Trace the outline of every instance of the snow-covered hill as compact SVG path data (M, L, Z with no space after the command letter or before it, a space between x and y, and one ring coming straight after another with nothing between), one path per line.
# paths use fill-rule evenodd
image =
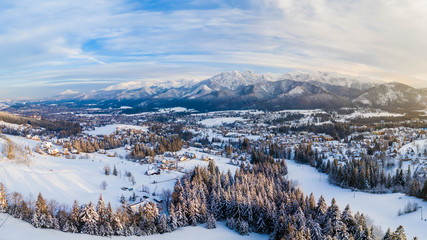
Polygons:
M374 87L368 90L353 101L355 103L375 107L384 108L382 107L407 108L412 109L417 108L421 108L427 104L427 96L423 90L413 88L407 85L395 82L391 82Z

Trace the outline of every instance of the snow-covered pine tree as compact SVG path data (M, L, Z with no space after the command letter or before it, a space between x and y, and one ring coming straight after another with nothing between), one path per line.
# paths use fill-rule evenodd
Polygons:
M104 202L102 195L101 193L96 207L96 211L97 213L99 218L98 223L98 227L99 235L104 236L109 236L111 235L111 231L110 220L106 218L108 218L107 213L107 209Z
M354 218L349 205L348 204L343 212L342 211L341 219L343 222L347 227L349 233L353 235L354 235L357 229L357 224L355 219Z
M315 215L315 219L321 226L322 228L325 223L326 223L325 218L326 220L326 214L325 216L328 207L324 198L322 194L318 200L317 207Z
M169 229L168 221L166 216L167 215L163 213L161 216L157 225L157 231L161 234L168 232L170 232L170 227Z
M407 239L406 236L404 229L405 228L401 225L400 225L393 234L393 238L391 239L396 240L405 240Z
M80 231L80 208L77 201L75 200L73 204L73 206L70 215L70 226L69 231L73 233L76 233Z
M216 228L216 220L214 215L210 213L209 213L207 217L206 226L207 229L212 229Z
M113 215L112 217L111 226L115 234L120 236L124 235L124 227L122 223L120 215L120 211L116 211Z
M347 239L348 237L347 229L346 225L342 222L341 217L341 213L335 199L333 198L331 202L331 204L327 211L326 215L329 220L330 218L332 228L332 232L330 234L339 238L340 239Z
M186 216L185 209L183 206L183 203L179 203L177 206L176 211L175 211L177 219L178 227L183 227L188 226L188 220Z
M323 239L322 228L321 230L320 224L311 219L309 219L307 223L308 226L310 230L311 235L313 239Z
M98 224L99 217L92 202L90 202L90 203L83 207L83 208L80 214L80 218L82 225L81 232L86 234L95 235L99 235L98 227L97 222Z
M156 224L158 222L159 214L156 204L149 202L143 207L143 213L142 213L144 217L143 222L144 229L147 234L152 235L150 234L155 234L157 233L157 229Z
M239 219L241 220L236 220L236 229L239 234L244 235L248 235L249 233L249 227L248 222L243 220L244 219Z
M210 212L214 215L215 218L221 218L222 212L220 208L220 200L217 193L213 190L210 195L209 200L209 208Z
M178 222L175 211L175 207L173 203L171 203L170 206L169 211L169 215L168 220L171 230L172 231L176 230L178 227Z
M0 183L0 213L4 213L7 212L8 208L8 204L7 200L6 191L4 186L3 183Z
M53 226L52 217L48 210L45 199L43 197L41 193L39 193L35 206L35 209L32 220L32 225L37 228L52 228Z
M393 238L391 231L389 227L383 238L381 239L384 240L392 240L392 236Z
M190 225L195 226L198 224L197 218L196 213L197 215L197 210L196 210L194 201L190 200L189 200L187 204L187 208L186 210L187 214L187 218L188 220Z

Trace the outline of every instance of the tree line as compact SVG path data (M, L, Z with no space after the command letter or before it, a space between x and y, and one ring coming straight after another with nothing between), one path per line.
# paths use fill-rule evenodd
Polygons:
M385 166L372 156L363 154L359 160L354 159L346 160L344 164L335 159L332 161L324 161L324 158L316 151L312 150L311 145L308 144L295 148L294 160L300 163L309 164L318 169L318 171L328 174L331 183L342 187L377 193L383 193L387 191L400 192L413 196L427 200L427 179L412 172L410 165L406 171L400 168L396 169L395 173L386 172Z
M75 201L70 211L66 209L58 209L48 202L39 194L35 203L23 200L22 195L15 193L10 194L8 199L4 186L0 183L0 212L6 212L15 217L31 223L35 227L56 229L66 232L81 233L104 236L119 235L123 236L136 235L145 235L169 232L190 225L206 224L206 228L216 228L216 221L226 221L227 226L244 235L253 232L269 234L271 239L375 239L373 228L369 226L363 214L358 213L353 214L349 205L341 212L334 198L329 206L322 195L317 201L313 194L305 195L284 178L287 172L285 161L280 162L255 164L250 168L240 168L233 174L229 171L223 174L211 161L207 167L198 167L176 182L169 206L162 214L155 203L149 203L140 206L136 212L126 203L115 211L109 203L105 204L101 195L96 205L91 203L81 206ZM385 239L406 239L403 227L399 227L395 232L388 231Z

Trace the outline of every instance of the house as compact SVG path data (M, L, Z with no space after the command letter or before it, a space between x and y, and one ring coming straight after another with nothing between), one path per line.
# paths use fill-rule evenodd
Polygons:
M109 157L115 157L116 155L116 153L114 152L108 152L107 155Z
M324 135L322 136L325 142L326 141L333 141L334 139L332 136L328 135Z
M42 145L43 148L45 149L49 149L53 146L52 142L44 142Z
M156 167L154 167L150 168L150 169L146 171L146 175L159 175L160 173L160 169Z
M59 154L59 149L56 148L54 149L49 148L47 152L49 152L47 153L53 156Z

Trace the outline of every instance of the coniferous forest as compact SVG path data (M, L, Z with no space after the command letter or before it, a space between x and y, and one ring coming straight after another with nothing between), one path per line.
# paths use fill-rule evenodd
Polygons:
M208 167L198 167L176 182L170 204L162 213L155 203L147 203L136 211L132 210L126 202L119 209L113 209L110 203L105 203L101 195L97 204L90 203L81 206L75 201L71 209L55 207L39 194L35 203L25 200L20 193L7 193L3 185L0 185L0 212L6 212L17 218L27 221L37 228L49 228L69 232L104 236L121 235L119 236L160 234L191 225L206 224L206 228L216 228L216 221L225 221L227 226L243 235L253 232L269 234L272 239L406 239L403 227L399 227L393 232L389 229L385 236L375 236L373 227L368 224L363 214L352 212L349 206L342 210L338 206L334 198L329 205L321 195L317 200L313 194L306 195L284 178L288 172L285 161L275 162L264 162L255 164L250 168L241 168L233 174L229 171L222 174L211 160Z

